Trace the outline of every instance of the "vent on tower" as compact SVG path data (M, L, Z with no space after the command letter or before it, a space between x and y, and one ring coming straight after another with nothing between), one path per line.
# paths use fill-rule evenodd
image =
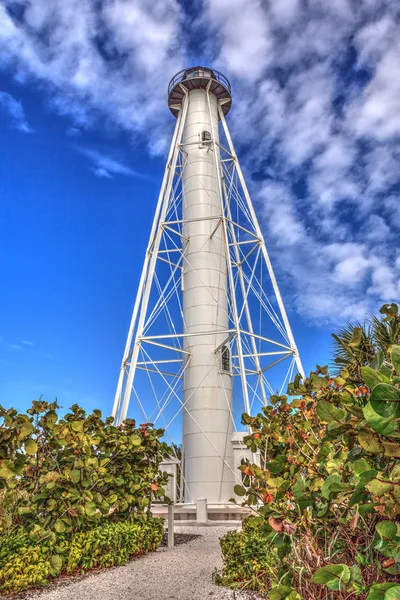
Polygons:
M200 137L201 142L201 146L210 146L211 144L211 133L208 131L205 130L201 132Z
M227 345L223 345L221 348L220 353L220 368L222 373L231 374L231 356L230 349Z

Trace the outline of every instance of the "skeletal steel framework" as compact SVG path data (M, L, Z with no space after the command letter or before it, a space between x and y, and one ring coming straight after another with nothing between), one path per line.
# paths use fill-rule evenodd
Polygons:
M303 375L302 365L260 226L250 197L225 118L231 103L229 82L215 71L200 66L180 73L172 80L169 92L170 109L177 118L153 221L122 362L112 413L119 422L125 420L132 395L144 419L165 428L166 434L176 436L177 424L183 413L199 434L206 437L215 456L219 458L224 469L232 473L227 479L229 484L237 478L230 458L214 439L195 412L188 410L193 394L202 387L211 370L218 367L221 395L225 393L232 429L236 429L241 411L253 412L268 403L269 394L283 392L295 369ZM207 329L198 324L190 328L182 301L189 270L197 280L196 295L209 295L211 305L226 316ZM213 344L214 364L184 393L185 378L191 367L196 340L208 341L207 335ZM211 213L193 217L189 197L196 182L200 191L206 189L204 165L214 178L218 204ZM214 241L218 245L218 258L223 247L223 276L219 279L224 293L217 292L197 265L206 244L212 249ZM190 117L195 101L209 129L192 138L185 133L198 119L197 115ZM204 242L194 255L190 250L193 232L196 228L203 232ZM183 482L185 501L194 501L199 489ZM197 175L191 157L194 150L199 154L199 148L203 153L203 166ZM220 490L218 500L225 501L227 492ZM227 436L231 436L231 429L227 426Z

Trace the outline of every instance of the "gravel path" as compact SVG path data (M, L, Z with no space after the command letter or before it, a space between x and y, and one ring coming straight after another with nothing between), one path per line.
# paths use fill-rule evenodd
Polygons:
M175 533L196 534L202 536L170 549L163 547L156 552L146 555L124 566L102 571L71 583L54 587L50 590L27 596L31 600L124 600L247 600L258 598L252 594L241 593L217 586L213 583L212 576L214 569L222 564L218 538L234 527L230 524L206 526L189 526L175 525Z

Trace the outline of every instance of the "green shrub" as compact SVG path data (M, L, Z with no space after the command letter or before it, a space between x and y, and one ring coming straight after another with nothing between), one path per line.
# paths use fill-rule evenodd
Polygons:
M168 475L159 473L159 464L170 452L169 446L159 440L164 430L151 428L151 424L144 424L137 428L134 420L128 419L116 428L111 417L103 420L100 410L88 415L77 405L72 406L71 411L60 419L57 414L58 404L34 401L27 414L18 414L16 410L0 408L0 527L24 526L30 532L35 542L63 531L71 533L95 527L102 520L113 521L124 520L133 515L141 515L147 511L151 497L163 498Z
M350 334L335 337L341 349L335 363L348 366L340 372L330 375L327 367L319 367L304 380L298 375L288 388L288 396L271 396L270 402L256 418L243 414L243 421L253 432L244 440L252 452L260 451L263 462L261 466L248 463L240 467L244 475L243 486L236 486L235 491L244 498L244 505L254 506L262 517L265 546L275 547L279 557L278 579L269 577L269 598L344 599L391 600L400 596L400 420L400 318L396 304L382 306L381 312L386 317L380 322L374 321L376 343L372 340L365 352L365 336L359 327L353 327ZM223 549L229 553L230 549L227 543ZM249 543L241 538L241 545Z
M124 522L106 523L89 530L71 535L63 533L56 534L55 539L47 539L40 542L34 542L29 534L22 529L2 535L0 553L0 590L7 592L18 592L34 585L42 585L62 573L85 572L96 567L109 567L127 563L131 557L155 550L160 545L163 534L163 520L154 518L150 514L140 519L130 519Z
M267 542L265 532L261 529L258 517L249 517L243 521L242 531L230 531L220 539L220 543L224 561L223 569L215 577L216 583L238 589L245 589L263 592L269 587L269 581L277 576L279 565L279 560L276 548Z

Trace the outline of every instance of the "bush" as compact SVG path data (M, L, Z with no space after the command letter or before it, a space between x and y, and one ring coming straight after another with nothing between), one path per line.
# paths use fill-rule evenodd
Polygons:
M19 591L31 585L39 585L63 572L86 571L94 567L103 567L126 563L130 557L156 548L161 541L163 526L162 521L153 519L148 511L152 497L163 498L168 475L159 472L159 464L170 452L169 446L159 440L163 432L146 423L137 428L135 422L129 419L115 428L112 418L102 419L101 411L96 410L88 416L77 404L60 420L57 414L58 404L35 401L26 414L18 414L16 410L0 408L0 591Z
M223 569L215 577L216 583L236 589L246 589L264 592L268 589L270 580L276 578L279 568L279 559L275 548L267 543L266 534L260 526L259 518L249 516L243 522L242 531L230 531L220 539L220 543L224 561Z
M18 414L16 410L0 408L0 460L0 527L25 526L36 542L53 534L90 529L99 524L99 520L115 521L124 520L133 515L141 515L149 508L151 496L159 498L164 497L164 488L169 476L159 473L159 464L170 452L168 446L159 440L164 430L151 428L151 424L143 424L138 428L130 418L116 428L111 417L104 420L98 410L87 416L83 409L76 405L60 420L57 414L58 404L35 401L27 414Z
M126 522L106 523L89 530L71 535L63 533L57 534L56 539L34 542L29 534L21 528L4 535L0 551L0 590L7 592L17 592L33 585L43 585L52 578L63 573L85 572L96 567L102 568L125 564L133 557L154 550L160 545L163 534L163 520L154 518L149 514L140 520L132 518Z
M269 405L256 418L243 414L243 421L253 431L245 440L252 452L260 451L263 462L261 466L248 463L240 467L244 475L244 485L235 487L236 494L244 496L244 504L256 507L263 520L266 545L275 548L279 558L278 578L271 576L268 583L270 599L280 598L343 599L393 600L400 596L400 466L400 320L397 305L382 306L381 312L385 317L378 328L378 345L368 345L368 352L359 349L366 339L359 327L354 327L350 336L335 339L341 343L340 365L346 360L348 367L331 376L327 367L319 367L304 381L298 375L287 391L294 399L290 402L287 396L271 396Z

